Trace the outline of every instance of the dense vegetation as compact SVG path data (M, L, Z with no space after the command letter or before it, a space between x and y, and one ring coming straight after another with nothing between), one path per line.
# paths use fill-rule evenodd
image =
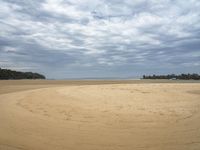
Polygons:
M0 80L6 79L4 80L13 79L45 79L45 76L37 73L27 72L23 72L15 71L7 69L1 69L0 67Z
M143 79L175 79L188 80L192 80L190 79L195 80L200 80L200 75L193 73L195 74L183 74L177 75L173 74L169 75L153 75L151 76L152 75L145 76L147 75L143 75Z

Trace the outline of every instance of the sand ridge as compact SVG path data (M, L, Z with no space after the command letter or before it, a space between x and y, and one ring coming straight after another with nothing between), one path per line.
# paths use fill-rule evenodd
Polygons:
M200 95L195 93L200 92L200 84L196 83L191 83L183 84L179 83L171 84L160 84L120 84L98 85L84 85L52 87L18 92L0 95L0 149L16 150L20 149L25 150L64 150L68 149L73 150L77 150L81 149L86 150L154 150L177 150L198 150L200 147Z

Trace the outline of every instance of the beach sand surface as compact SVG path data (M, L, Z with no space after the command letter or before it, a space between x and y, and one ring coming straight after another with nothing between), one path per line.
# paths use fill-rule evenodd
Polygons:
M90 81L28 81L0 81L0 150L200 150L200 83L188 83L174 82L168 83L167 82L134 81Z

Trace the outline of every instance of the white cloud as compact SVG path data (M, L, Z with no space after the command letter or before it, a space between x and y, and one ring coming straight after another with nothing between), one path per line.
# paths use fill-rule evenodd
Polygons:
M65 16L73 18L78 20L79 19L80 19L89 15L89 13L83 11L77 10L75 6L70 4L71 3L65 3L65 1L61 0L46 0L46 3L42 4L43 9L51 13L54 13L56 15L65 15Z
M31 61L37 66L46 66L51 60L51 56L56 65L71 66L71 68L79 66L88 67L94 67L98 68L102 66L116 67L122 65L126 67L138 64L145 66L147 64L151 66L157 61L161 61L167 68L169 63L173 63L176 59L180 59L180 63L188 64L192 67L199 63L197 52L199 51L200 46L198 45L199 41L200 21L200 2L197 0L177 0L173 1L167 0L135 0L137 1L127 0L122 1L116 0L105 1L97 0L51 0L41 1L37 0L30 3L17 1L8 2L4 0L0 2L0 33L1 51L0 59L7 60L13 64L16 59L21 62L18 67L28 61L32 64ZM29 56L29 61L26 56L18 58L17 54L8 55L8 52L15 51L22 53L30 51L44 54L49 56L42 61L33 54L34 59ZM190 55L189 51L193 52L191 58L186 55ZM68 63L68 65L63 64Z

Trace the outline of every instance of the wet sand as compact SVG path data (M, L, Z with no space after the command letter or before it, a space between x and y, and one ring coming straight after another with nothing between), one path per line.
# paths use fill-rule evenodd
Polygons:
M0 81L0 150L96 150L200 150L200 83L191 82L183 83L180 81L161 80L153 81L148 80L144 81L133 81L129 80L121 81L56 81L36 80L34 81L23 80L19 81Z

